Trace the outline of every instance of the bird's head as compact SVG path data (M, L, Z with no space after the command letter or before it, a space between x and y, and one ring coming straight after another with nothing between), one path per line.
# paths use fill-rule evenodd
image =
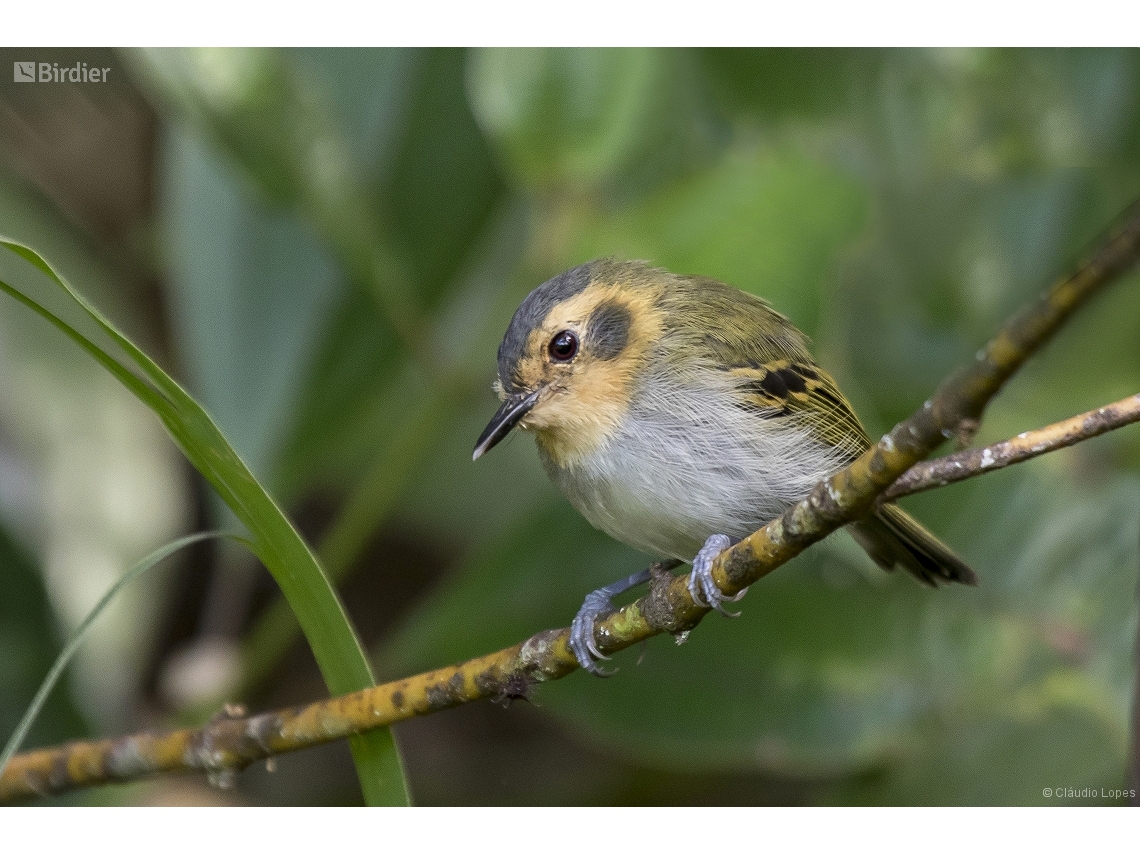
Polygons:
M621 262L606 259L583 264L545 282L526 297L513 316L498 351L498 377L493 387L503 402L476 443L473 456L476 460L504 438L514 426L533 431L544 451L560 466L569 465L603 446L625 417L638 380L651 356L654 343L660 339L664 326L658 298L662 288L661 272L638 262Z

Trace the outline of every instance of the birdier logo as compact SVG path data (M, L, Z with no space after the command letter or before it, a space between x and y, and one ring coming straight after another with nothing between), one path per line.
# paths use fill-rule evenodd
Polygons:
M110 68L91 67L85 62L78 62L74 65L61 67L58 63L27 61L15 61L13 68L13 82L65 83L107 83Z

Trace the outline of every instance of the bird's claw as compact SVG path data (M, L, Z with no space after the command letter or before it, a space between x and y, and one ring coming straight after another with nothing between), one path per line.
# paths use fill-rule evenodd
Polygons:
M693 568L688 583L688 589L694 602L698 605L712 608L729 617L739 617L741 613L729 611L723 607L722 603L739 601L747 592L747 588L741 590L735 595L730 597L723 594L712 577L711 567L716 557L733 544L732 538L721 534L715 534L710 536L694 558L692 564Z
M613 610L614 606L610 598L604 590L597 590L586 596L582 606L572 621L570 631L570 647L582 668L598 676L612 676L617 670L607 670L598 666L597 661L611 659L599 650L594 639L595 622L599 617Z

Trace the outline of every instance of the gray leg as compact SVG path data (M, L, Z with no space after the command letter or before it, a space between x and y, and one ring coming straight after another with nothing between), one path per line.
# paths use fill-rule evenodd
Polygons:
M722 603L739 601L747 591L747 587L732 597L727 597L719 589L712 576L711 569L713 562L718 555L738 541L721 534L715 534L710 536L694 558L692 571L688 585L689 592L696 604L713 608L727 616L738 617L740 613L729 611L722 607Z
M611 657L603 655L597 647L594 638L595 622L598 617L614 609L612 598L650 580L651 576L650 568L646 568L624 579L594 591L587 595L581 608L574 618L571 625L570 646L582 668L598 676L609 676L614 672L608 672L598 667L595 660L606 660Z

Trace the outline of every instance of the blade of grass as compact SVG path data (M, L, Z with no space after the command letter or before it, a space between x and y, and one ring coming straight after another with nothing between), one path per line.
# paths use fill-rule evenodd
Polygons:
M52 323L85 350L158 415L179 447L249 530L251 548L274 577L298 619L331 694L343 694L372 686L375 680L362 647L325 572L301 536L223 436L208 414L184 389L82 297L34 250L19 242L0 237L0 245L40 270L121 349L126 360L110 353L20 288L0 281L1 289ZM353 738L351 745L366 804L407 804L408 797L399 759L390 732L383 730Z
M12 756L18 751L54 686L85 639L90 628L118 593L138 577L178 550L195 543L214 538L229 538L248 545L248 541L237 535L220 532L202 532L180 538L155 550L127 571L103 596L87 615L75 631L71 639L59 654L0 755L0 776L2 774Z
M420 466L432 443L447 424L449 410L455 406L454 397L446 387L429 386L411 406L401 422L395 425L384 447L350 494L345 506L318 547L323 566L333 580L341 580L367 547L370 538L390 512ZM243 691L256 687L271 673L296 637L298 624L285 603L278 599L264 610L245 639L242 648L243 667L239 688Z

